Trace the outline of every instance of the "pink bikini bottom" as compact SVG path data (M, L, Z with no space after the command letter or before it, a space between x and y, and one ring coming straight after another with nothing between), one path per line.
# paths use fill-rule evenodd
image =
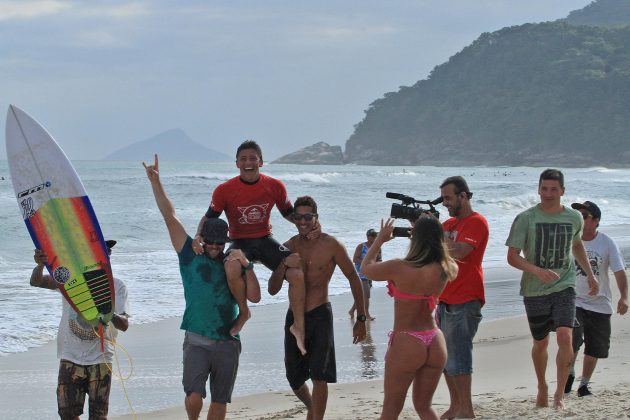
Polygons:
M394 335L397 333L401 334L405 334L415 338L422 342L426 347L430 346L434 338L439 330L440 329L436 327L430 330L410 331L390 331L388 335L389 339L388 346L392 345Z

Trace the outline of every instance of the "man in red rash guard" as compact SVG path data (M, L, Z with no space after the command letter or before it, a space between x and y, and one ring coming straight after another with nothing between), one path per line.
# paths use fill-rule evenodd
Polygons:
M440 296L437 312L440 327L446 340L448 357L444 372L450 396L450 408L440 417L444 419L457 418L475 418L471 393L473 340L482 317L481 309L485 302L482 262L489 235L488 223L484 217L472 209L470 202L472 195L464 178L460 176L454 176L446 179L440 187L443 204L448 210L451 217L442 224L450 255L456 260L459 269L457 277L447 284Z
M204 223L208 218L217 218L225 211L228 220L231 243L226 255L233 249L240 249L250 261L259 261L273 272L282 265L282 269L286 268L286 278L289 284L289 302L295 318L290 330L295 337L300 351L305 354L304 333L304 314L305 296L304 275L298 259L285 260L292 253L273 238L270 222L270 214L273 207L277 206L283 217L292 223L293 206L287 195L286 188L280 180L260 173L263 162L261 148L254 140L247 140L238 147L236 157L236 165L241 174L221 184L214 190L210 207L200 222L197 234L193 242L193 250L198 254L203 252L203 239L200 234ZM239 307L239 314L230 331L235 336L242 328L251 315L246 301L258 302L260 298L260 284L246 284L242 279L242 265L226 260L224 264L229 287ZM253 269L252 263L244 269Z

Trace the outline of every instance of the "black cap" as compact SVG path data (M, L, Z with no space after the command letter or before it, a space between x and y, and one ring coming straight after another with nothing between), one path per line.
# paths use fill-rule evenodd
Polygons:
M597 219L601 219L601 211L599 207L594 203L590 201L586 201L583 203L575 203L571 204L571 208L578 210L585 210L592 214L593 218Z
M377 236L378 234L378 232L373 229L369 229L366 233L366 236Z
M105 243L107 247L107 248L111 250L111 248L112 248L116 245L117 241L115 240L106 240Z
M210 218L205 221L201 234L204 240L210 242L222 242L224 243L229 241L228 232L228 224L224 220L217 218Z

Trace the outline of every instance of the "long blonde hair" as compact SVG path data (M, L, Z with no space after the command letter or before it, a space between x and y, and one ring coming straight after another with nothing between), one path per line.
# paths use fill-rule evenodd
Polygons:
M447 280L452 280L457 276L458 268L456 262L450 255L444 239L444 233L440 222L436 219L432 217L421 217L415 224L411 232L411 236L409 250L404 260L413 266L419 268L432 263L438 263L442 268L445 276Z

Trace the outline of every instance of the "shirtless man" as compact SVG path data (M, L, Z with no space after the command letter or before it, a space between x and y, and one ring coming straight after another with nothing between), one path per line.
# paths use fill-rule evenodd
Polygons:
M291 306L287 313L285 327L285 360L286 376L293 391L308 409L307 419L324 419L328 395L328 383L336 383L336 375L332 309L328 297L328 285L337 265L349 281L357 310L357 319L353 328L353 343L357 343L365 339L366 335L364 300L361 282L344 246L335 237L322 233L318 238L310 239L306 236L317 222L317 205L311 197L305 196L295 200L293 218L299 233L283 244L294 253L285 259L281 267L274 271L268 283L268 291L273 296L281 289L286 270L299 268L303 269L305 280L305 331L306 355L302 355L289 328L293 323L293 314ZM306 381L310 378L313 383L312 396Z

